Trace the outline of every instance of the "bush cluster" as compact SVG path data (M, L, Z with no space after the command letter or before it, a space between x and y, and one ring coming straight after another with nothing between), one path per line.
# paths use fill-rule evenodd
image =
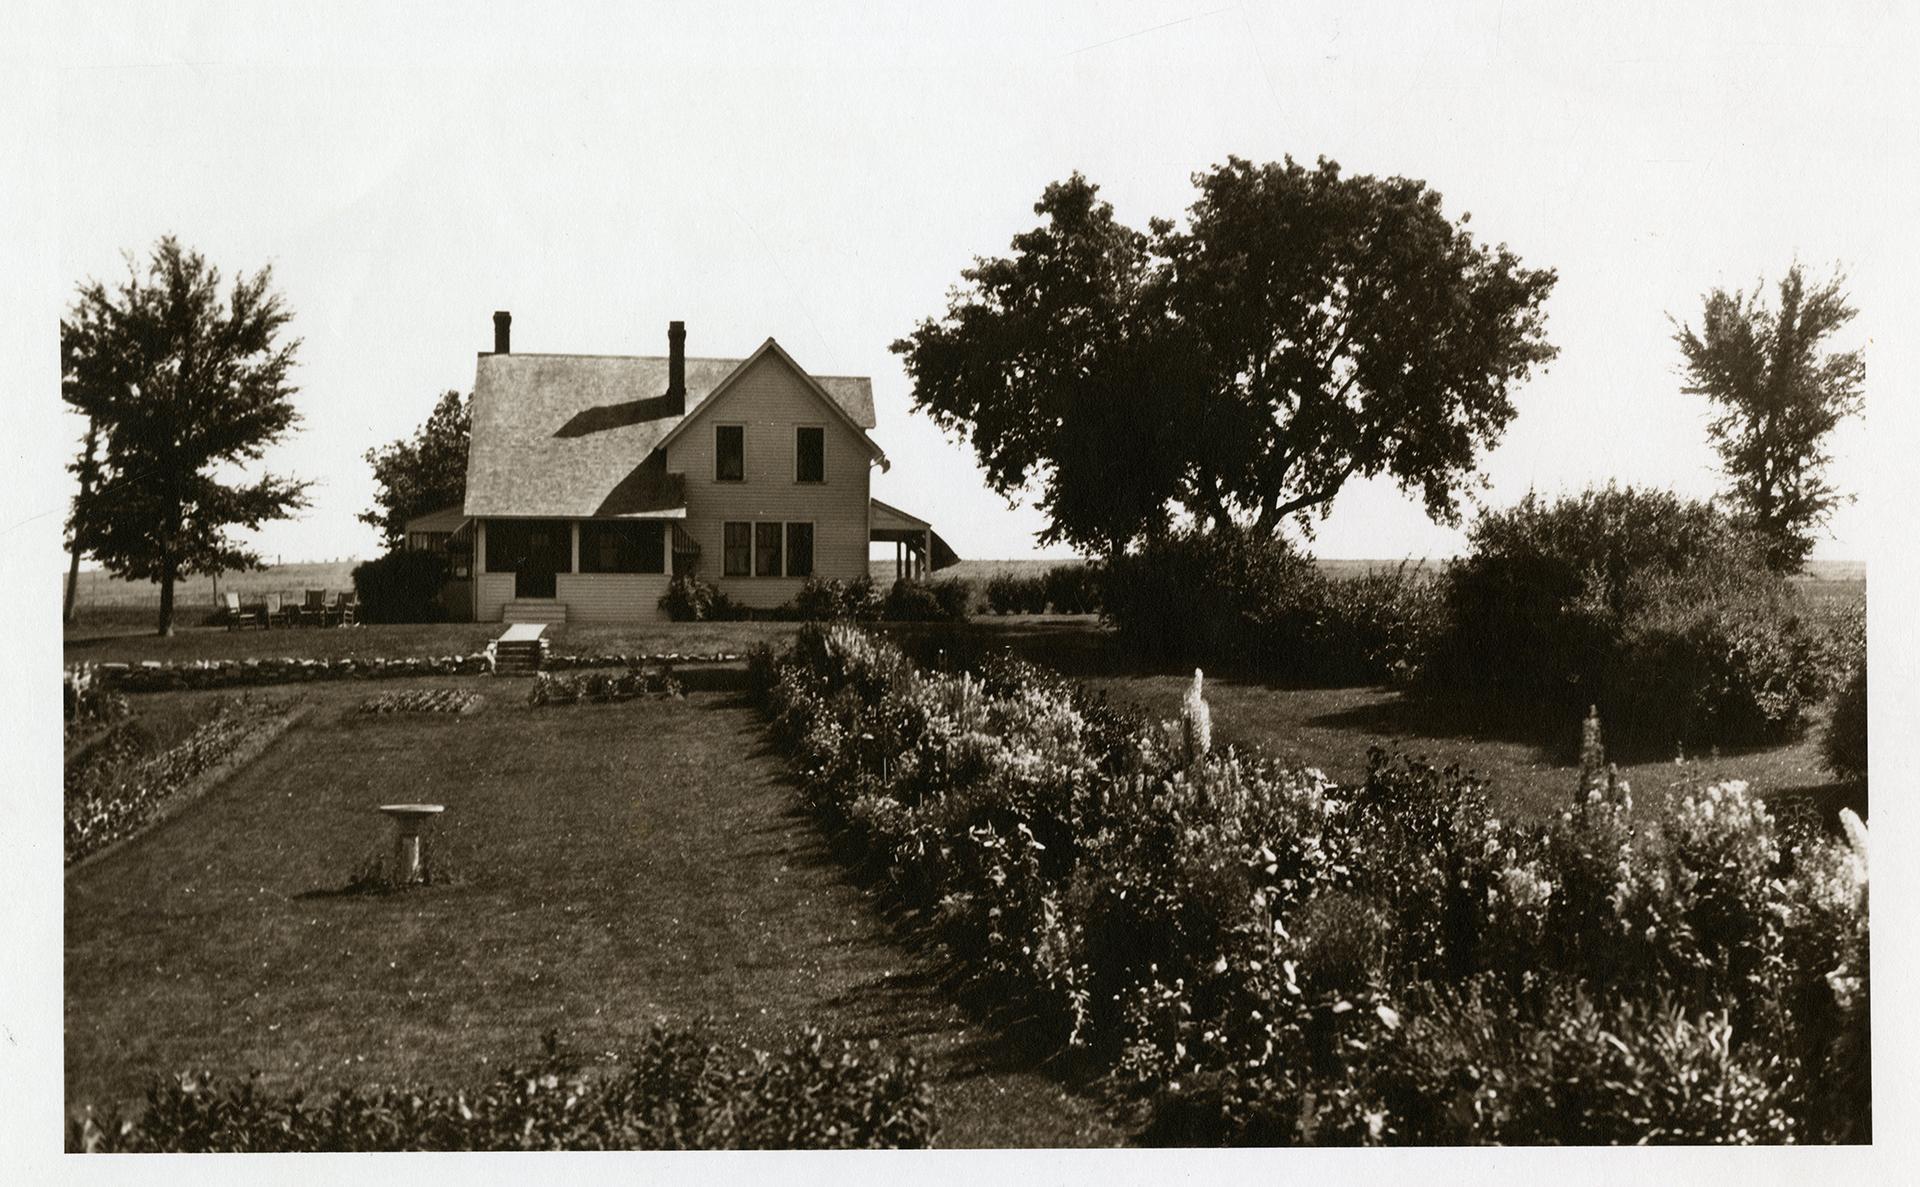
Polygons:
M667 590L658 601L658 606L673 622L742 621L749 617L748 609L736 603L714 585L690 574L680 574L671 579Z
M1666 493L1610 486L1548 503L1532 493L1509 510L1485 515L1471 529L1472 552L1449 567L1445 580L1446 625L1425 669L1435 683L1450 690L1488 694L1510 703L1546 706L1563 713L1596 703L1617 736L1693 745L1771 741L1793 736L1830 685L1823 668L1825 643L1805 619L1793 589L1765 566L1762 549L1713 507Z
M963 578L945 578L929 582L899 579L883 594L878 594L870 577L851 580L808 578L794 599L776 608L757 610L737 603L714 586L690 574L674 577L658 605L674 621L729 621L759 619L778 621L867 621L958 622L967 619L972 599L972 586Z
M790 1049L776 1054L729 1048L703 1033L654 1027L623 1059L590 1067L554 1048L528 1066L507 1066L477 1090L449 1092L428 1087L343 1089L311 1100L299 1091L284 1095L264 1090L255 1080L222 1082L203 1070L156 1082L149 1090L145 1108L135 1117L85 1115L68 1123L68 1152L235 1152L921 1148L930 1144L936 1129L916 1057L831 1042L812 1030Z
M1100 611L1100 568L1092 563L1068 563L1054 566L1042 573L1029 575L1007 572L997 574L984 583L983 594L986 607L995 615L1052 613L1067 615L1088 614Z
M1843 780L1864 781L1868 773L1868 717L1867 664L1864 655L1834 699L1833 711L1824 740L1824 756L1830 769Z
M443 554L423 550L400 550L359 564L351 571L357 599L356 617L360 621L370 623L422 623L443 621L447 615L439 596L449 577L448 560Z
M1870 1132L1865 828L1849 816L1849 837L1785 841L1767 809L1739 783L1697 790L1636 812L1624 782L1600 776L1551 823L1529 827L1494 817L1478 780L1375 752L1365 782L1349 788L1256 754L1215 751L1199 675L1182 720L1149 727L1038 668L1008 659L956 676L920 671L896 648L848 626L803 629L784 654L756 653L750 676L778 739L790 750L805 802L1006 1010L1152 1104L1153 1137L1181 1142L1520 1142L1860 1140Z
M983 597L987 609L995 615L1046 613L1048 605L1048 594L1045 574L1022 575L1014 572L1002 572L990 577L983 586Z
M1322 574L1311 558L1282 540L1244 529L1185 530L1152 540L1138 551L1111 561L1101 573L1099 603L1125 645L1152 661L1244 664L1287 679L1369 683L1406 676L1417 666L1439 626L1442 606L1437 585L1407 564L1357 578L1333 581Z
M616 702L641 698L668 699L684 697L684 687L669 665L649 669L631 668L619 674L597 671L563 675L546 672L538 672L528 696L528 704L535 706L592 702Z
M963 578L949 577L928 582L903 579L894 581L881 603L880 618L894 622L963 622L969 618L972 601L972 585Z
M792 618L805 621L869 621L878 617L880 608L871 577L864 576L850 581L843 581L837 578L808 578L791 604Z

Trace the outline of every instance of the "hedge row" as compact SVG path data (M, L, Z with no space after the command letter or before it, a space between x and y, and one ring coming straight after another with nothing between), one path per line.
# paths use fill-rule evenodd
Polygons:
M589 1067L554 1050L528 1066L507 1066L478 1090L449 1092L429 1087L341 1089L319 1098L266 1091L255 1080L224 1082L201 1070L154 1083L137 1117L86 1115L68 1123L68 1152L242 1152L918 1148L930 1145L936 1130L919 1060L909 1054L880 1053L875 1042L862 1049L807 1031L797 1045L777 1054L723 1046L704 1034L655 1027L622 1060Z
M1327 1143L1859 1141L1871 1136L1865 827L1848 815L1848 839L1788 835L1741 783L1694 789L1635 808L1625 783L1596 771L1548 824L1522 825L1496 817L1478 780L1374 752L1365 782L1348 788L1253 753L1216 752L1198 676L1183 719L1152 728L1034 666L1004 659L968 676L918 671L894 646L848 627L805 628L783 655L756 655L752 680L812 810L1008 1011L1151 1105L1151 1138L1180 1142Z
M846 581L835 578L808 578L792 601L767 610L742 605L697 576L685 575L673 578L658 605L673 621L839 621L960 622L970 615L973 596L972 585L962 578L946 578L930 581L899 579L881 593L869 576Z

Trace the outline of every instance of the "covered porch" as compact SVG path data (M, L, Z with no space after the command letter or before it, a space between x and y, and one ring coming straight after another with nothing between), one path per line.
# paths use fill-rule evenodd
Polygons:
M929 522L873 497L870 501L870 541L877 543L892 543L895 547L895 579L922 579L929 573L957 564L961 558L931 527Z

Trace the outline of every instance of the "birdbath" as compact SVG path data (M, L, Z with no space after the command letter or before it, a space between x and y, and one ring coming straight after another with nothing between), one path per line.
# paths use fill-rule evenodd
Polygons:
M398 884L405 885L421 881L421 859L420 832L425 820L444 811L444 805L411 803L382 805L379 810L394 820L396 828L395 839L395 861Z

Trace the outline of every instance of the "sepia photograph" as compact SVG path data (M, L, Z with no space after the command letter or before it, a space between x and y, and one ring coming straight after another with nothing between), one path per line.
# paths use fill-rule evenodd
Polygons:
M4 831L16 977L5 1008L6 1147L39 1177L525 1177L535 1163L356 1158L377 1152L630 1152L596 1173L811 1179L1596 1178L1666 1172L1783 1182L1829 1166L1888 1181L1912 1093L1872 1008L1869 776L1912 743L1910 420L1916 49L1913 18L1891 4L1173 3L325 4L288 9L206 1L37 8L9 51L9 355L9 719L23 731ZM657 1151L949 1151L689 1163ZM1835 1147L1817 1164L1711 1153L1708 1146ZM1882 912L1882 979L1911 972ZM1683 1147L1661 1162L1620 1163L1613 1146Z

